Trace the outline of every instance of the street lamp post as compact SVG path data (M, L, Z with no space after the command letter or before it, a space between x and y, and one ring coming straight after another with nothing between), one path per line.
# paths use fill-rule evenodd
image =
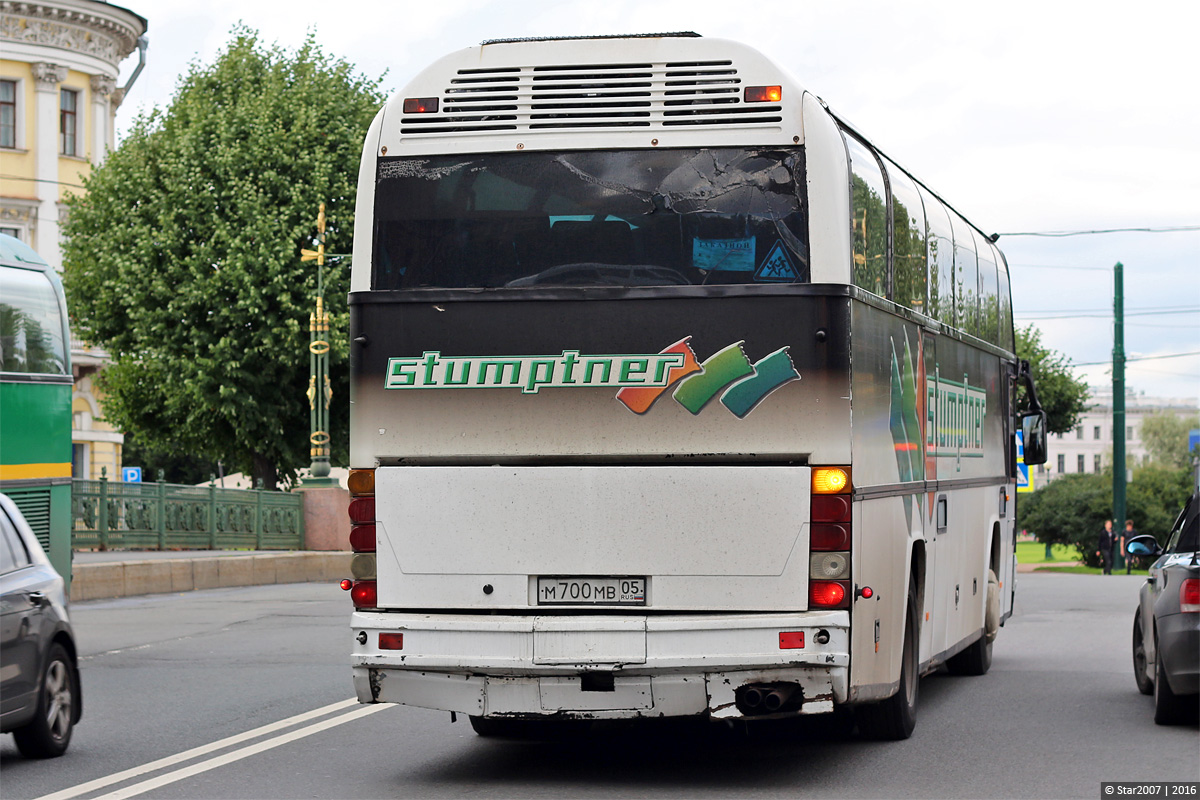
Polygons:
M317 264L317 292L315 310L310 315L310 343L308 347L310 358L310 381L306 394L310 408L310 477L302 481L306 487L337 486L339 481L330 477L330 459L331 445L329 413L332 396L332 388L329 375L329 313L324 309L323 294L323 269L325 258L325 205L321 202L317 220L317 247L316 251L301 249L301 262L316 260Z

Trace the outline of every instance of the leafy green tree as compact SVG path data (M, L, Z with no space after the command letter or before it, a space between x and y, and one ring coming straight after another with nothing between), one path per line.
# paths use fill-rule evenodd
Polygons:
M185 454L249 473L273 488L279 474L291 479L297 465L308 464L308 317L314 306L316 268L299 260L301 246L312 248L318 204L327 203L327 252L348 252L351 245L356 181L364 131L384 99L376 82L354 73L351 64L323 53L311 33L296 52L260 45L256 32L241 27L212 65L194 64L182 79L169 106L140 116L123 142L86 182L87 193L71 201L64 251L65 285L78 332L114 356L100 377L107 417L152 452ZM344 462L347 433L347 270L327 261L325 298L331 315L332 438L334 463Z
M1038 398L1047 415L1047 425L1049 433L1066 433L1074 428L1080 415L1087 407L1088 388L1085 382L1075 377L1072 373L1069 359L1060 353L1044 346L1041 340L1041 331L1031 324L1023 328L1016 328L1016 352L1018 357L1029 361ZM1029 406L1028 398L1023 389L1018 396L1018 412L1028 411Z
M1188 450L1189 431L1200 426L1200 415L1177 415L1168 411L1159 411L1145 416L1141 428L1141 435L1146 447L1151 462L1169 468L1184 469L1191 464L1191 455Z
M1100 473L1074 473L1061 476L1030 495L1021 495L1018 511L1020 527L1036 535L1040 543L1074 545L1088 566L1100 566L1095 547L1105 520L1112 519L1112 475L1110 470ZM1186 469L1168 469L1150 466L1135 470L1127 492L1127 514L1138 532L1153 534L1163 544L1176 515L1191 491L1191 472ZM1114 520L1114 531L1124 531L1124 520Z

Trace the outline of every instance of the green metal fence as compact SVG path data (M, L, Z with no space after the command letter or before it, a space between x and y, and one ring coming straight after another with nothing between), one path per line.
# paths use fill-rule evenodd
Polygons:
M304 540L303 494L297 493L200 487L163 483L129 483L109 481L103 478L99 480L72 480L73 549L119 550L124 549L240 549L281 550L302 549Z

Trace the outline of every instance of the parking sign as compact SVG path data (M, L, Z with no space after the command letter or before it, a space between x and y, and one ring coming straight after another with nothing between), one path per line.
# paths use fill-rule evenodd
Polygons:
M138 483L142 482L142 467L122 467L122 478L123 482L132 483Z

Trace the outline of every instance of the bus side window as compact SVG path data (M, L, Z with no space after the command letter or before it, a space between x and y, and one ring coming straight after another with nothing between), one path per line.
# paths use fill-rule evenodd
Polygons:
M1013 323L1013 312L1010 291L1010 283L1007 265L1004 256L993 244L992 246L993 255L997 263L999 312L1000 324L999 343L1001 347L1011 352L1015 350Z
M926 258L927 251L925 211L920 195L911 179L893 163L884 159L893 200L893 255L894 301L922 313L928 314L926 275L927 271Z
M978 266L973 234L969 225L961 216L951 211L950 216L954 234L955 306L955 328L978 336Z
M846 134L845 139L851 159L852 201L851 231L854 263L853 272L854 284L882 297L888 297L890 293L888 262L888 221L887 188L881 168L873 153L853 136Z
M954 325L954 281L953 236L949 217L943 203L920 187L921 196L924 201L927 222L928 264L930 311L933 318L950 325Z
M979 284L979 301L977 323L977 330L972 333L987 342L999 344L998 273L991 244L978 232L973 230L978 256Z

